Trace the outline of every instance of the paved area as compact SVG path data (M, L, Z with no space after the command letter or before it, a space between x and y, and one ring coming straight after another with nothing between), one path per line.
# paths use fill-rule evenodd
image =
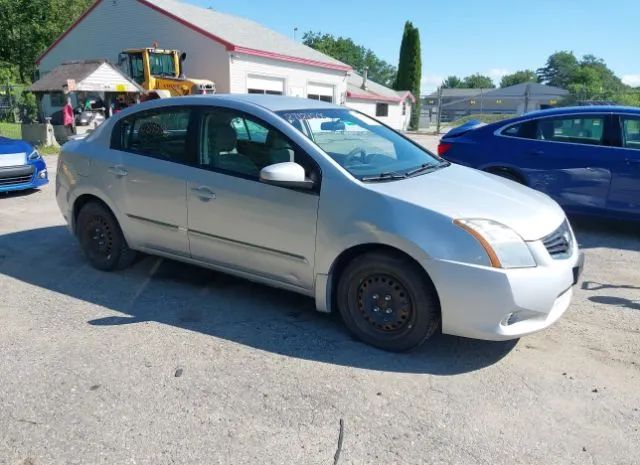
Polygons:
M0 196L0 465L80 464L334 464L341 419L344 425L340 464L640 464L640 235L636 228L584 221L577 223L577 234L587 256L587 267L569 312L551 329L518 342L492 343L440 335L415 353L387 354L352 340L336 317L314 313L312 300L197 268L147 256L126 272L107 274L89 268L62 222L51 185L38 192ZM48 163L55 172L55 158Z

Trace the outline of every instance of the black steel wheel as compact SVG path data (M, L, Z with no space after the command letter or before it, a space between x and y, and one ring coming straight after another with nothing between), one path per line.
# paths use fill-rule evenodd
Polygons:
M105 271L110 271L125 268L131 264L135 258L135 252L129 248L116 219L106 207L96 202L90 202L83 206L77 218L76 232L83 252L93 267Z
M343 272L338 285L337 303L345 324L360 339L374 346L391 351L406 351L419 346L435 332L440 322L440 312L439 303L434 286L426 274L412 261L393 254L376 252L360 256L349 263Z

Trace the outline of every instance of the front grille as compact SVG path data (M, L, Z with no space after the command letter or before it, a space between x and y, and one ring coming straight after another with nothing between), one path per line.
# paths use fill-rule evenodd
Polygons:
M31 174L30 176L22 176L7 178L0 178L0 186L4 187L5 186L9 186L22 184L31 182L32 178Z
M31 182L35 172L34 166L29 165L24 166L10 167L4 167L0 168L0 187L12 186Z
M550 255L554 259L561 259L570 257L573 249L573 236L568 221L565 220L561 226L542 240L545 247Z

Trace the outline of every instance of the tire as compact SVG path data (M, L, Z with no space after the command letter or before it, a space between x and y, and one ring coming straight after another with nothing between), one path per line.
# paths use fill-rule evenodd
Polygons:
M497 169L488 171L490 173L503 178L508 179L515 182L520 184L524 184L523 180L517 174L510 170L506 169Z
M440 306L435 287L422 269L412 261L389 253L374 252L359 256L348 264L341 275L337 291L337 304L345 325L358 338L368 344L387 351L400 352L417 348L436 332L440 323Z
M97 202L89 202L80 210L77 220L76 233L82 249L90 264L97 269L104 271L112 271L127 268L132 264L136 256L136 252L129 248L124 237L121 229L116 219L109 209Z

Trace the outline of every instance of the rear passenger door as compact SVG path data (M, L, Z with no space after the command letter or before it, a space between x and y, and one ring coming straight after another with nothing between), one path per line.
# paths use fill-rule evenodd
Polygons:
M547 193L562 205L575 210L588 210L605 208L611 179L611 173L615 161L607 134L611 119L610 115L602 114L576 114L557 117L540 118L506 128L500 135L513 139L503 148L512 151L518 167L523 171L529 181L530 187Z
M124 191L119 209L125 213L131 225L130 232L137 245L151 251L165 252L189 257L189 247L187 233L187 203L186 190L187 180L195 160L195 149L191 141L190 128L194 111L185 107L171 107L137 113L120 121L116 132L118 136L111 143L119 152L121 162L109 168L115 186Z
M618 162L613 174L608 203L608 208L622 213L640 216L640 116L625 115L616 116L617 127L620 136L617 153Z

